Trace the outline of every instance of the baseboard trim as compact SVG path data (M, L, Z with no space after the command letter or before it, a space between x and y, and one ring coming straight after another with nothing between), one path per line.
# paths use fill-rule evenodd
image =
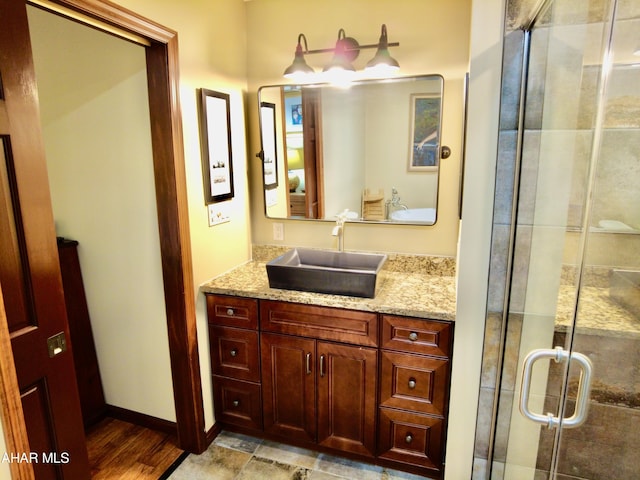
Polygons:
M222 428L219 423L214 423L214 424L206 433L205 437L207 446L209 446L217 436L221 433L222 429Z
M106 415L110 417L161 432L177 436L177 423L138 412L111 405L107 405L106 410Z

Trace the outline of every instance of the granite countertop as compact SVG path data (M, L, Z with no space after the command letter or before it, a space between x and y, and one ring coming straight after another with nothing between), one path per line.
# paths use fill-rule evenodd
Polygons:
M266 270L266 262L285 252L286 248L270 246L261 246L253 251L253 260L242 265L201 285L201 290L205 293L223 294L260 299L265 299L417 317L454 321L456 314L455 260L448 257L419 256L391 254L378 276L375 298L362 298L269 288ZM639 318L611 299L608 288L586 286L582 289L577 329L580 334L595 335L640 337L640 323ZM573 320L574 290L572 286L562 285L559 292L556 315L556 330L564 332Z
M454 321L455 317L456 301L455 279L453 275L440 275L425 273L394 271L394 258L388 268L383 268L378 275L375 298L362 298L346 296L322 294L270 288L266 270L266 261L251 261L236 268L203 284L200 289L205 293L222 294L324 306L409 316Z
M640 338L640 321L634 314L614 301L610 296L609 288L586 286L581 289L580 302L576 332L587 335L602 335L610 337L625 337ZM556 318L556 331L566 331L573 321L575 298L575 287L564 285L560 287Z

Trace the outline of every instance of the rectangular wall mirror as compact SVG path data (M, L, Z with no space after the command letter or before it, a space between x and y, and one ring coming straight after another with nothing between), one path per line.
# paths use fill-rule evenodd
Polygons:
M348 88L326 84L265 86L258 89L259 106L268 105L275 109L275 121L266 122L261 114L261 130L263 169L266 151L271 151L270 160L275 156L276 168L268 164L263 171L264 183L265 210L267 217L277 219L335 220L337 214L349 208L355 221L433 225L437 218L439 168L442 150L441 133L443 78L439 74L380 80L370 80L352 83ZM278 177L275 182L270 176L275 170Z

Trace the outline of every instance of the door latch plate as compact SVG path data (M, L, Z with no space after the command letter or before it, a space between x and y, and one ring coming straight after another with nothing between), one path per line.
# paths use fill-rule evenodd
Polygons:
M52 358L66 351L67 349L67 345L66 338L64 332L61 332L48 338L47 342L49 357Z

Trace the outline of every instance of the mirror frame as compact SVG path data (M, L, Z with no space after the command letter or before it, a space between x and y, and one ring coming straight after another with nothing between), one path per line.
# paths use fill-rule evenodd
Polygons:
M333 218L280 217L270 216L268 212L269 202L267 198L267 193L275 189L279 183L277 176L277 141L276 105L270 102L261 101L261 93L263 89L297 86L308 88L340 87L329 82L317 82L311 83L289 84L285 83L264 85L258 88L257 94L259 109L259 133L261 145L261 150L256 156L262 159L262 199L265 218L271 220L335 222ZM439 80L441 85L440 94L439 129L439 143L437 151L436 165L431 167L423 167L425 171L437 169L438 175L436 182L435 214L433 224L421 221L397 220L366 220L360 217L347 220L351 222L372 225L406 225L426 227L431 227L436 225L438 218L438 208L440 193L440 172L441 160L450 157L451 149L442 143L442 124L444 105L444 94L445 80L443 74L435 74L423 74L402 76L386 78L378 78L355 80L350 83L350 87L355 86L386 82L390 83L414 80L429 77ZM265 160L263 127L265 123L263 117L263 109L266 105L271 108L273 117L268 118L273 126L273 142L276 178L275 183L267 184L265 170ZM413 97L416 94L412 94L411 114L413 119L414 112ZM410 156L405 163L408 172L413 170L409 168Z

